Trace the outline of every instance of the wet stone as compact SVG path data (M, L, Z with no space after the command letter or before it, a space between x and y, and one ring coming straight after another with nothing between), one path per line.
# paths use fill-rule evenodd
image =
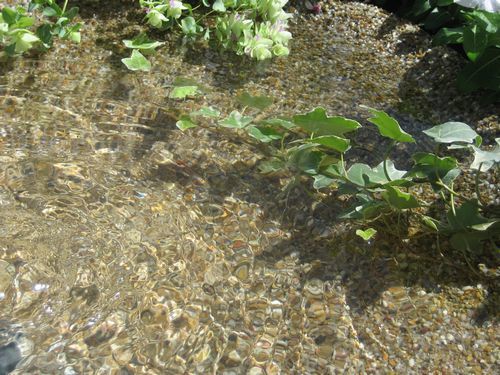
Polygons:
M265 112L270 116L290 116L322 105L330 114L365 119L359 103L390 111L412 135L432 124L458 119L477 127L486 144L493 144L499 120L494 107L480 103L480 95L460 95L452 82L464 63L463 57L450 48L433 46L430 37L416 26L361 2L325 1L322 14L296 13L290 23L294 38L290 57L256 63L197 44L195 49L178 43L175 36L161 35L164 50L152 56L153 71L142 74L128 72L120 63L114 42L136 36L143 16L132 2L112 1L105 2L83 1L79 4L83 17L82 44L56 43L48 53L16 59L0 66L0 318L0 373L17 361L21 351L18 373L77 374L243 374L429 373L437 372L495 373L498 325L487 308L489 286L448 287L422 276L423 282L412 284L400 272L412 273L411 251L385 253L373 243L367 250L345 239L345 226L329 221L336 208L323 218L321 193L303 194L297 188L283 196L287 175L261 176L257 165L268 154L243 133L224 131L200 119L200 127L183 133L174 126L178 116L211 104L226 114L239 107L234 98L244 92L275 97L275 104ZM203 95L178 102L167 97L175 77L190 77L208 88ZM18 325L33 344L27 346L15 337L13 326ZM374 160L383 155L379 144L369 144ZM497 181L491 178L483 186L494 194ZM490 264L480 271L493 278L495 271ZM356 142L376 141L369 131ZM397 154L406 159L405 150L397 148ZM391 265L396 258L400 268Z

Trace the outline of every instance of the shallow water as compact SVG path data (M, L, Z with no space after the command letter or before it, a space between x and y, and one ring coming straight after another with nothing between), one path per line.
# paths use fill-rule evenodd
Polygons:
M309 240L311 233L319 239L331 237L330 226L307 212L309 202L297 202L293 209L276 199L280 183L259 176L254 167L263 154L245 137L203 129L182 133L174 127L179 113L209 103L230 112L235 93L244 90L281 98L271 112L281 113L312 108L311 100L341 114L355 114L359 103L395 108L400 100L394 70L383 68L384 58L375 58L371 46L355 46L337 37L329 22L305 21L295 40L295 51L312 51L306 60L298 54L282 60L256 65L208 49L184 50L171 41L162 56L156 56L152 73L127 73L112 52L121 48L112 42L130 34L129 20L112 20L87 19L86 35L101 34L96 44L90 36L78 47L63 44L40 58L18 59L2 69L0 84L0 346L16 339L24 358L17 371L24 374L137 373L159 374L206 373L322 373L340 371L374 371L391 356L393 369L402 371L413 366L406 358L414 343L428 341L424 334L416 338L417 328L393 341L392 328L384 330L382 320L395 329L431 312L440 318L439 294L413 292L394 281L390 260L364 265L364 276L349 268L350 256L344 243ZM191 77L210 88L203 98L178 102L168 99L169 85L177 75ZM353 313L354 307L367 305L364 301L381 301L381 310ZM379 79L359 79L361 64ZM454 331L453 322L434 330L437 336ZM375 289L377 282L393 287L381 296ZM462 356L450 355L447 360L461 364ZM332 248L343 255L333 261ZM474 306L484 300L479 291ZM325 35L315 31L319 24ZM463 310L467 320L471 310ZM485 330L484 337L495 334Z

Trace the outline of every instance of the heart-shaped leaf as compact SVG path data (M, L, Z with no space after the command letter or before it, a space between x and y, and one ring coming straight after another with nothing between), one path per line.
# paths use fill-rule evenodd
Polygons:
M189 96L193 96L197 95L198 91L198 86L177 86L172 89L172 90L169 95L170 98L175 99L183 99Z
M240 95L236 98L238 102L245 106L251 107L256 109L263 110L273 104L273 100L271 97L263 96L253 96L248 93L249 92L244 92L244 93Z
M404 192L395 187L391 186L387 186L386 191L382 193L382 197L393 207L399 210L410 209L420 207L421 205L417 199L413 195Z
M387 172L391 180L388 180L385 174L384 169L383 162L372 169L368 164L356 163L351 166L347 172L348 179L353 183L359 186L368 187L379 185L391 184L400 180L406 173L406 171L398 170L395 168L394 164L391 160L387 160L386 166L387 168Z
M133 49L138 49L149 50L154 49L164 44L164 43L156 41L149 39L145 33L141 33L136 37L132 40L123 40L124 45L128 48Z
M184 115L180 117L180 118L176 123L177 128L178 128L182 131L192 128L197 127L197 124L194 123L189 116Z
M218 123L222 126L230 128L237 128L241 129L246 127L247 126L253 121L253 117L249 116L243 116L240 112L236 111L232 111L228 117Z
M456 28L443 28L439 30L436 34L433 39L433 44L436 45L454 44L458 44L463 42L463 35L464 27L458 27Z
M479 206L477 200L473 199L465 202L460 206L455 209L455 215L451 209L447 213L447 217L448 221L451 231L457 231L464 230L473 226L484 224L490 221L479 214Z
M267 143L272 142L270 141L281 139L282 135L273 128L272 127L260 126L249 126L247 129L248 134L254 138L262 142Z
M480 26L476 25L469 26L471 27L466 27L463 34L463 46L468 58L472 61L475 61L480 55L484 51L488 44L488 34L485 29Z
M134 49L132 52L131 57L122 59L121 61L126 65L129 70L138 71L136 70L145 71L149 71L151 68L151 64L139 51Z
M356 230L356 234L364 240L367 241L371 239L377 232L374 228L369 228L365 230L358 229Z
M267 119L262 122L265 124L266 124L274 126L280 126L288 130L292 129L293 128L297 126L292 122L288 120L280 118L273 118L271 119Z
M425 178L434 185L440 178L445 184L449 185L460 173L460 169L458 167L458 163L456 159L452 157L444 157L442 158L430 153L416 153L411 157L415 160L415 164L407 175L410 177ZM441 187L432 185L435 189L439 190Z
M338 116L328 117L325 108L319 107L306 114L293 116L294 123L310 133L314 133L316 135L332 135L341 136L344 134L358 129L360 125L357 121Z
M325 136L317 137L310 139L306 140L306 142L313 143L324 146L328 148L332 149L341 153L345 153L350 147L350 141L344 138L331 135L329 136Z
M216 0L212 6L213 9L218 12L225 12L226 10L226 6L225 8L224 1L222 0Z
M435 142L440 143L453 143L457 142L471 144L475 142L479 142L480 136L468 125L464 123L460 122L448 122L438 125L424 131L422 132L432 138Z
M415 142L414 138L409 134L402 130L398 122L393 118L383 111L377 110L363 105L360 107L367 109L374 115L367 120L377 126L381 135L399 142Z
M334 179L333 179L321 174L318 174L313 176L314 180L313 185L314 188L318 190L324 188L329 187L334 181Z
M374 200L367 196L360 194L356 196L358 198L361 204L357 204L339 215L339 218L344 219L350 219L367 221L375 218L382 214L390 212L390 209L387 203L383 201L378 201Z
M477 170L486 171L490 169L494 165L500 163L500 138L496 138L497 145L495 147L492 151L485 151L473 146L472 147L474 151L474 160L470 167L472 169Z
M220 116L220 111L212 107L202 107L202 108L196 111L191 112L191 116L195 116L212 117L216 117Z
M271 159L261 162L258 167L261 173L265 174L277 172L281 171L285 169L286 169L286 165L284 161L280 159L276 158L271 158Z

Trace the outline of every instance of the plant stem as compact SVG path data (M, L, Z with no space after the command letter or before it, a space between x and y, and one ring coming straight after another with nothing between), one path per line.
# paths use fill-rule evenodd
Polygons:
M64 14L65 13L68 1L69 0L65 0L65 2L63 6L62 13L63 16Z
M454 198L455 194L454 193L450 193L450 204L451 210L453 214L454 217L456 217L456 213L455 209ZM452 190L453 184L450 185L452 185L450 189L451 192Z
M456 196L464 200L468 200L470 199L457 192L453 190L453 188L448 186L439 178L437 182L437 185L444 188L446 190L451 194Z
M198 19L196 20L196 24L197 23L209 15L215 12L215 10L212 10L208 12L203 15Z
M345 166L344 155L343 153L340 153L341 163L341 165L343 172L344 175L346 180L349 181L349 180Z
M481 168L483 164L481 162L476 173L475 178L475 188L476 194L478 201L479 205L483 206L487 205L482 201L481 195L479 189L479 180Z
M388 181L392 181L388 173L387 167L387 163L388 157L394 146L396 142L393 140L392 140L384 156L383 167L384 172L385 176Z

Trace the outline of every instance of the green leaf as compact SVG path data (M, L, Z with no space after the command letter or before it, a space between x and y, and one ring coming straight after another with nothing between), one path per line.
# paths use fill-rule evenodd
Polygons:
M492 221L490 221L485 223L473 225L470 226L471 229L478 231L486 231L488 230L496 224L500 222L500 221L496 220Z
M439 30L436 34L433 39L433 44L435 45L456 44L460 44L463 42L463 38L464 28L462 27L458 27L456 28L443 28Z
M197 127L197 124L194 123L189 116L185 115L182 115L178 121L176 123L177 128L178 128L182 131L184 131L191 128Z
M248 116L244 116L239 112L235 110L231 112L229 116L223 120L219 122L219 125L230 128L237 128L241 129L246 127L247 126L253 121L253 117Z
M197 95L198 91L198 86L178 86L173 88L169 95L169 98L176 99L183 99L189 96L193 96Z
M13 26L12 24L12 28L27 28L33 25L34 23L34 19L30 17L25 16L21 16Z
M432 7L430 3L430 0L418 0L411 3L412 4L411 8L402 16L408 17L414 21L418 21L425 13L429 11Z
M451 14L447 11L439 8L435 8L427 15L423 23L424 29L433 31L440 28L447 23L453 18Z
M459 175L460 171L457 160L452 157L444 157L442 158L430 153L416 153L411 157L415 160L415 164L408 174L408 176L412 176L420 178L426 178L433 186L436 190L440 190L440 186L435 186L435 184L440 178L447 186Z
M71 9L67 10L64 14L64 16L71 20L78 14L79 8L77 7L72 7Z
M44 24L39 27L38 27L36 31L36 35L37 35L45 46L45 47L49 47L52 45L53 37L52 33L51 32L51 26L48 24Z
M292 129L293 128L297 126L292 122L285 119L277 118L273 118L271 119L267 119L262 122L265 124L276 126L280 126L288 130Z
M313 176L314 180L313 185L314 188L318 190L324 188L329 187L335 180L324 175L318 174Z
M132 40L123 40L124 45L128 48L133 49L138 49L149 50L154 49L164 44L164 43L156 41L149 39L145 33L141 33L136 37Z
M481 235L476 233L464 232L459 232L452 235L450 239L450 243L452 247L460 251L465 252L477 252L481 250L482 246L481 241L485 238Z
M271 159L261 162L258 167L261 173L265 174L277 172L281 171L285 169L286 169L286 165L284 161L280 159L276 158L271 158Z
M5 22L10 25L14 24L16 22L18 14L16 11L8 7L4 7L2 10L2 17Z
M195 19L191 16L190 16L183 18L181 21L181 28L184 34L189 36L193 36L197 34L203 30L201 26L197 24Z
M365 230L357 229L356 231L356 235L357 235L363 239L363 240L368 241L378 232L373 228L369 228Z
M436 232L440 231L439 230L437 224L439 224L439 222L435 219L431 217L425 215L421 215L421 218L424 224L429 228Z
M399 210L409 209L416 208L421 206L418 200L412 195L408 193L403 192L397 188L392 186L387 186L386 191L382 193L382 197L393 207Z
M390 212L389 207L386 202L382 201L376 201L365 195L359 194L355 196L359 199L361 204L356 205L348 210L340 214L338 218L344 219L348 219L361 220L365 221L374 219L380 215Z
M372 108L362 105L361 107L366 109L370 111L374 117L369 118L368 121L377 126L381 135L399 142L415 142L412 136L402 130L398 122L393 118L383 111L376 110Z
M459 72L457 82L459 89L465 92L470 92L481 88L485 88L500 91L500 48L492 47L488 47L476 61L468 63L463 70Z
M293 117L294 123L307 131L316 135L332 135L341 136L344 134L358 129L360 125L357 121L338 116L328 117L325 108L319 107L306 114L302 115L297 115Z
M321 163L325 155L324 153L310 148L304 147L299 147L292 152L289 160L291 164L301 171L308 174L317 174L319 171Z
M477 200L473 199L467 201L457 208L455 210L455 216L451 209L447 212L447 216L448 222L452 231L456 231L465 230L474 226L487 223L490 221L479 214L479 206Z
M69 35L69 39L75 43L80 43L81 41L81 33L79 32L70 32Z
M465 28L463 36L463 46L466 53L468 57L471 61L476 61L476 60L486 48L488 44L488 33L481 27L477 25L473 25L473 26Z
M212 8L216 11L221 12L225 12L226 10L226 8L224 4L223 0L216 0L213 5Z
M202 108L196 111L191 112L190 116L195 116L212 117L216 117L220 116L220 111L212 107L202 107Z
M440 143L448 143L461 142L471 144L475 142L480 136L468 125L464 123L458 122L446 122L446 123L439 125L433 127L422 132L432 138L435 142Z
M481 10L472 10L474 11L468 10L470 11L464 12L465 17L468 19L470 24L475 24L479 25L484 28L487 32L492 34L496 33L499 29L500 25L500 13L494 13Z
M130 70L136 71L138 70L145 71L149 71L151 68L151 64L139 51L134 49L132 53L130 58L125 58L121 60L127 67Z
M306 142L318 144L342 153L346 152L350 147L350 141L347 139L331 135L329 136L323 136L305 140Z
M485 151L473 146L472 147L474 151L474 160L470 167L472 169L477 170L486 171L490 169L494 165L500 163L500 138L496 138L497 145L495 147L492 151Z
M392 181L388 180L385 174L382 162L373 169L366 164L356 163L351 166L347 172L348 180L358 186L367 187L372 187L378 185L382 185L396 183L406 174L406 171L397 170L391 160L388 160L386 164L388 174Z
M260 126L248 126L247 129L248 134L254 138L262 142L267 143L272 142L270 141L278 140L282 138L282 135L273 128L272 127Z
M273 104L273 100L271 97L263 96L253 96L248 93L249 92L244 92L244 93L240 95L236 98L238 102L245 106L251 107L256 109L263 110Z
M58 11L57 13L56 9L49 7L45 7L42 13L42 14L47 17L53 17L58 15Z

